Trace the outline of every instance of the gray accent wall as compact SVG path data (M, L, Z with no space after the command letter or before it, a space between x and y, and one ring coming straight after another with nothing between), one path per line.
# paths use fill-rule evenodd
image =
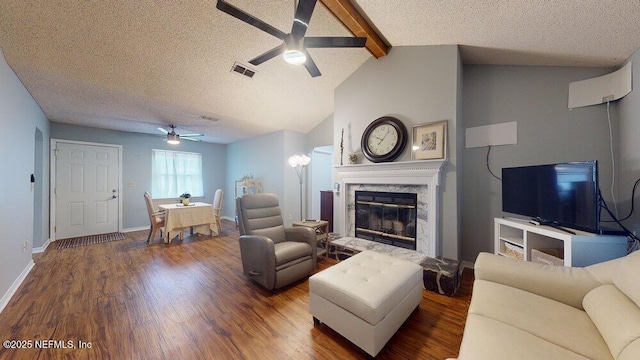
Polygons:
M611 182L611 158L609 148L609 132L605 105L600 105L578 108L571 110L567 108L569 83L609 73L613 69L595 68L466 65L464 69L463 96L463 115L466 128L513 121L517 121L518 133L518 144L493 147L490 154L490 165L493 172L500 177L502 168L520 166L584 160L599 160L600 183L605 199L610 200L609 189ZM501 182L493 177L486 168L487 147L463 150L463 166L464 175L462 182L464 196L462 210L462 260L474 261L480 251L493 252L493 218L502 216ZM615 137L618 122L616 104L612 104L611 109Z
M0 124L4 137L0 145L0 151L4 173L0 178L0 228L3 232L0 241L0 312L6 303L15 281L29 268L32 261L32 249L43 245L49 238L48 226L43 223L41 228L34 230L34 206L38 206L38 212L43 219L49 219L49 183L48 178L37 179L40 183L39 199L34 198L35 189L31 190L30 175L40 173L48 174L49 161L48 157L49 147L46 141L49 137L49 122L44 113L6 61L0 47ZM38 130L43 141L40 145L35 144ZM41 158L37 163L42 168L35 170L36 158ZM34 234L41 238L33 238ZM23 249L25 241L27 246Z
M151 191L152 149L161 149L202 153L203 163L204 190L205 196L202 198L194 198L195 201L201 201L212 203L216 188L225 189L227 165L227 145L202 142L183 141L177 146L171 145L165 142L161 133L155 135L117 131L51 122L51 138L56 139L122 145L122 180L123 188L120 192L123 203L123 229L134 229L149 226L149 220L143 195L145 191ZM228 192L223 200L229 202ZM231 213L222 213L226 216L231 216ZM128 183L136 183L130 187Z
M457 45L442 45L440 46L393 47L388 55L382 58L368 60L335 90L334 121L333 143L334 147L334 165L340 165L340 157L341 130L345 129L343 163L348 164L347 157L350 151L358 151L360 164L368 162L362 155L360 148L360 139L367 125L381 116L394 116L404 123L410 134L414 125L449 119L448 148L448 161L442 172L440 191L442 195L439 253L451 258L458 258L460 250L459 242L460 234L459 214L458 206L462 200L458 185L460 157L457 132L462 120L458 113L459 105L458 98L462 67ZM397 161L411 161L410 146L408 146ZM340 203L337 198L333 205ZM336 232L343 232L339 227ZM335 223L339 226L341 221Z
M619 127L619 163L618 210L621 217L626 217L631 209L631 194L634 183L640 178L640 82L640 50L636 50L629 59L632 63L633 89L631 93L618 101ZM630 218L622 223L630 230L635 231L640 235L640 204L636 201L634 213ZM640 196L640 186L638 186L636 193L636 197Z

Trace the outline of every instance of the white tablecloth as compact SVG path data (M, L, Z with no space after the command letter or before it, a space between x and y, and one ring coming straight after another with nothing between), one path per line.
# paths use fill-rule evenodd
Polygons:
M165 243L169 243L175 236L181 234L185 228L189 228L193 227L193 231L200 234L216 236L219 232L214 216L212 204L198 202L194 202L187 206L180 204L173 204L159 205L159 209L165 210Z

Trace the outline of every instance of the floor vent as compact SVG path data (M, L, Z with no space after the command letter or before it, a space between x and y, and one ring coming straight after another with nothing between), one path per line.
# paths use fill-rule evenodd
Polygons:
M235 62L231 70L231 71L248 77L251 78L256 74L256 71L238 63L239 62Z

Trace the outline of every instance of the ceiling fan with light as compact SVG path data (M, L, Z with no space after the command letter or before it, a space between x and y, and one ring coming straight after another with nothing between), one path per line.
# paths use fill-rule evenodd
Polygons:
M168 131L161 127L157 128L160 132L166 133L166 140L170 144L179 144L181 139L193 141L202 141L193 137L197 137L204 136L204 134L184 134L180 135L175 132L177 125L169 125L170 131Z
M298 65L304 65L313 78L322 75L307 51L308 48L333 48L364 47L366 42L366 37L305 37L309 22L315 7L317 0L300 0L296 8L291 32L287 34L263 21L258 19L223 0L218 0L217 5L218 9L263 31L283 40L283 44L276 47L249 61L253 65L258 65L283 53L284 60L291 64Z

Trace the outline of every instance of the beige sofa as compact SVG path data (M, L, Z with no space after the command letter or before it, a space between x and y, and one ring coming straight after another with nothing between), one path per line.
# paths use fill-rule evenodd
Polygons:
M571 268L539 264L511 259L487 253L480 254L475 264L475 279L471 302L458 359L612 359L625 360L640 359L640 251L622 258L583 268Z

